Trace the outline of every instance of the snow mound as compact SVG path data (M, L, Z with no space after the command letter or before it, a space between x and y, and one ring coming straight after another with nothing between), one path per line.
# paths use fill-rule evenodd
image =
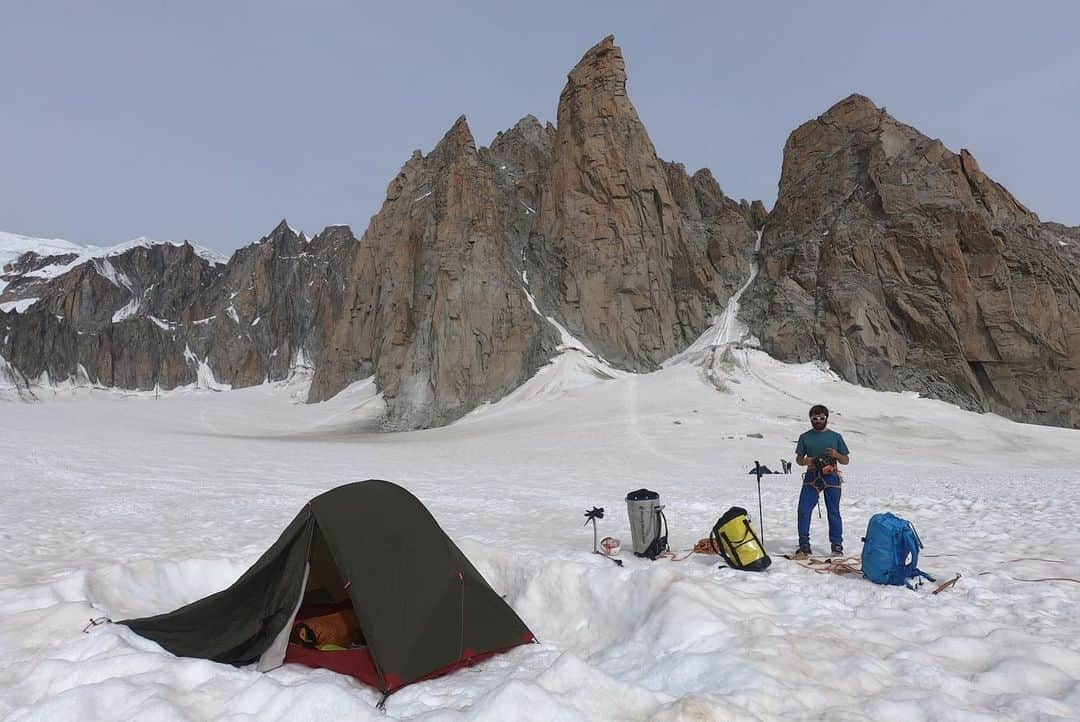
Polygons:
M574 394L595 384L627 376L628 373L609 366L590 353L576 348L565 350L544 366L531 378L502 399L479 407L455 423L464 424L506 413L517 413L542 406L550 400Z

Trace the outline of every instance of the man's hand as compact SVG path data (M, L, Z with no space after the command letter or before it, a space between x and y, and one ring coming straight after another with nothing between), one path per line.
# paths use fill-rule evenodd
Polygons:
M824 454L833 459L838 461L842 464L849 464L849 456L844 454L840 453L833 448L827 448Z

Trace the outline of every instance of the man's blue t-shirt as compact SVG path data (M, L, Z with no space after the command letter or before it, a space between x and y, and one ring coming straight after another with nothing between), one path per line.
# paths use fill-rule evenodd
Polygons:
M799 436L795 454L813 457L822 456L827 448L832 448L841 454L846 455L850 453L841 434L828 429L820 431L810 429Z

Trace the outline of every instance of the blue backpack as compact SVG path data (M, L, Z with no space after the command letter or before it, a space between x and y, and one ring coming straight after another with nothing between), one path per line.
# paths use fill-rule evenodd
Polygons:
M875 583L901 586L908 585L908 579L915 577L922 577L934 582L931 576L917 568L919 552L923 545L912 524L908 521L898 517L889 512L872 515L868 525L861 557L863 575Z

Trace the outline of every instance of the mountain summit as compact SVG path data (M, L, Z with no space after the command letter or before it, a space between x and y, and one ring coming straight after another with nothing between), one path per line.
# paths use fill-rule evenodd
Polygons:
M744 314L767 351L785 361L824 359L846 380L885 390L913 390L976 410L990 410L1024 420L1074 426L1080 422L1080 284L1075 257L1066 256L1069 229L1045 223L985 174L967 149L954 154L941 143L898 121L863 95L851 95L792 133L785 147L778 199L764 232L763 269L744 302Z

